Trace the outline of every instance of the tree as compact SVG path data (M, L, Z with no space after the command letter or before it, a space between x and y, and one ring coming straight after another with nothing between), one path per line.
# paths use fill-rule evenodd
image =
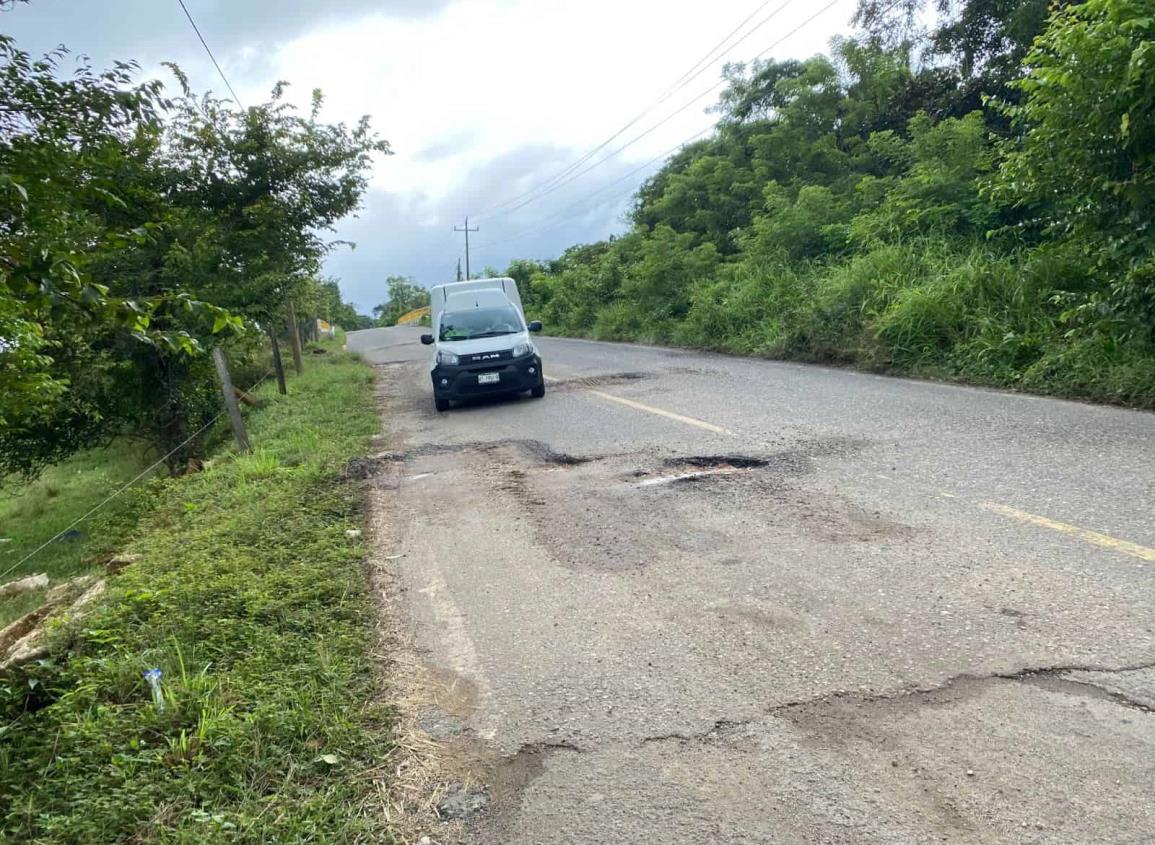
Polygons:
M882 0L859 0L855 21L863 27L869 43L905 50L910 55L922 55L921 66L911 75L907 93L899 97L915 96L907 116L922 109L936 117L961 116L982 107L989 96L1010 99L1016 96L1013 83L1020 76L1022 63L1035 38L1045 29L1052 0ZM938 14L934 25L927 31L918 26L919 13L929 6ZM1070 0L1055 0L1055 7L1067 6ZM993 125L1001 133L1006 125Z
M1004 143L1006 157L992 191L994 197L1026 211L1026 222L1053 237L1073 240L1095 259L1102 284L1079 311L1098 322L1106 317L1129 336L1155 342L1155 153L1155 16L1147 0L1088 0L1084 4L1055 11L1049 27L1026 57L1027 75L1014 85L1022 102L1003 106L1020 135Z
M375 324L373 318L357 312L354 306L343 301L337 280L327 279L315 283L315 288L310 301L311 309L323 319L348 331L353 331L371 328Z
M67 78L60 73L63 50L36 61L4 38L0 40L0 236L0 475L31 472L80 448L123 434L144 436L166 454L174 471L199 447L199 433L218 410L206 348L249 325L274 326L288 297L308 298L321 257L330 247L321 234L358 207L372 153L389 151L364 120L353 128L319 122L320 94L305 118L284 103L280 84L268 103L242 111L214 99L194 97L176 68L184 96L174 100L163 97L159 82L132 87L135 65L121 64L101 74L84 62Z
M389 293L387 301L374 307L373 312L377 319L377 326L392 326L402 316L414 310L427 306L429 302L429 291L416 283L412 277L390 276L386 280Z
M176 357L189 357L202 350L187 326L202 325L205 335L237 325L227 313L176 288L146 292L112 289L96 272L102 256L115 252L128 253L141 248L152 236L148 228L121 219L129 204L118 194L125 171L156 147L160 111L168 106L158 83L131 84L135 66L122 63L100 74L83 62L67 77L59 71L67 53L60 49L38 60L16 48L11 39L0 35L0 410L0 477L10 473L32 474L43 466L107 435L115 415L116 361L111 348L163 348Z

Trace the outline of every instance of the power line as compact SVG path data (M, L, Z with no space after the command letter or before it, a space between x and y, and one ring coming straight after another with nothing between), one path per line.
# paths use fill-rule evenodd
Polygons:
M478 249L487 248L520 239L529 235L556 227L556 223L563 222L568 212L586 204L589 200L625 181L640 172L665 159L685 146L711 131L712 127L706 127L694 135L614 180L578 201L566 207L540 225L511 236L479 245ZM620 196L626 196L638 189L634 185L628 193ZM603 203L592 208L600 207Z
M563 210L560 216L556 215L540 226L524 231L513 236L481 245L481 249L520 239L529 235L554 228L565 221L564 217L567 212L581 205L613 185L624 180L646 168L708 132L713 127L708 127L681 141L674 147L610 183ZM541 195L543 197L603 163L646 136L660 127L694 103L711 93L727 81L722 80L688 102L659 122L624 145L581 172L575 174L568 180L555 186ZM758 54L753 59L758 60L841 1L832 0L809 17ZM529 204L542 197L537 197L522 204L519 208Z
M516 241L535 234L556 229L572 221L576 217L563 215L559 217L556 216L539 226L518 233L509 237L482 246L487 247ZM585 200L568 208L572 210L578 206L588 206L585 211L593 211L616 203L629 197L636 192L638 186L631 186L626 192L618 194L604 201L589 206L588 200L592 199L594 195L585 198Z
M765 0L704 56L685 74L676 81L675 85L690 81L705 70L705 66L713 62L717 58L714 54L752 20L757 14L771 4L772 0ZM774 15L771 16L759 23L738 41L728 47L718 55L723 55L731 50L751 35Z
M123 485L106 498L69 524L55 535L43 543L0 574L0 578L6 577L51 544L59 540L70 531L108 504L152 472L170 457L183 448L219 421L227 412L222 410L207 423L170 451ZM248 390L254 391L275 372L270 370Z
M240 100L201 32L192 15L185 3L185 0L177 0L180 6L201 43L217 71L236 103L243 108L243 105Z
M728 42L774 0L765 0L744 19L655 100L609 137L577 160L545 181L510 199L482 211L481 216L499 211L539 191L546 189L558 180L563 179L635 125L654 110L686 87L708 69L716 59L737 47L771 20L794 0L787 0L733 43L726 46ZM506 213L510 213L523 206L519 205Z
M699 101L727 83L727 79L722 79L688 101L657 123L589 166L575 172L537 195L527 199L505 212L511 214L541 199L605 163L661 127ZM829 2L754 57L755 61L761 58L834 6L842 0L831 0ZM779 10L793 1L788 0Z
M465 251L466 273L466 280L470 280L470 251L469 236L471 232L480 232L479 227L470 227L468 215L464 222L464 228L454 226L454 232L464 232L465 236Z

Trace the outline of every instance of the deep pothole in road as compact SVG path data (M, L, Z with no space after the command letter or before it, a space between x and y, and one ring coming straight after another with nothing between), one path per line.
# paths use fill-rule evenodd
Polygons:
M561 391L596 388L610 386L650 378L653 374L642 372L622 372L595 376L572 378L552 379L550 385L550 390Z
M742 474L769 466L771 462L766 459L740 455L716 455L671 458L664 461L660 473L641 469L626 474L625 479L641 488L668 485L677 485L698 483L722 476Z
M680 457L667 459L664 463L669 467L693 467L701 469L752 469L765 467L770 464L770 460L763 458L729 454L731 455L715 455Z
M577 466L599 459L595 456L573 455L556 451L545 442L529 439L502 439L493 441L452 444L430 444L401 452L383 452L369 457L350 459L341 473L344 479L363 480L374 476L390 465L401 464L416 458L467 453L487 454L506 448L514 449L537 465L568 467Z

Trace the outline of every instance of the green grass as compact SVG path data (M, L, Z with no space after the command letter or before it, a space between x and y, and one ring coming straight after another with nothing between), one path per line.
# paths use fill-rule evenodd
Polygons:
M94 570L88 559L119 547L149 503L148 490L152 482L146 482L118 497L91 519L77 526L73 535L49 545L21 565L21 560L82 516L139 473L150 463L136 444L118 443L111 447L85 452L62 464L48 469L35 482L27 483L11 482L0 488L0 539L0 583L37 573L48 573L52 583ZM0 601L0 628L40 605L44 590Z
M56 631L54 656L0 681L0 841L43 843L136 842L219 843L380 841L386 838L372 806L374 771L388 750L389 714L377 700L371 661L371 608L362 563L366 548L345 532L363 525L362 494L339 477L345 461L363 451L377 427L370 369L353 356L333 352L309 357L305 375L291 380L289 397L278 397L270 384L259 392L270 404L248 416L254 452L243 457L225 449L204 472L164 483L129 548L144 558L111 581L108 599L77 625ZM162 669L163 708L154 705L142 673L153 666Z

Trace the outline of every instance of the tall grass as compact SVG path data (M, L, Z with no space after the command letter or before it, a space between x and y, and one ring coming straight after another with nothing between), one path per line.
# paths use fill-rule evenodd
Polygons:
M0 841L40 843L143 842L197 843L346 842L385 838L371 808L375 769L388 749L388 714L374 703L369 599L361 563L365 549L346 533L362 525L361 495L341 480L341 469L377 429L370 368L348 355L311 356L305 376L290 381L290 396L280 398L269 385L262 392L269 405L249 416L254 452L241 457L227 448L201 473L165 482L129 548L144 558L112 580L108 599L78 625L56 631L52 658L0 678ZM155 702L143 672L161 669L160 703Z
M36 573L47 573L53 582L95 570L93 559L126 543L141 515L151 507L153 483L146 481L117 498L61 539L36 552L39 548L142 471L151 462L135 443L119 442L108 447L88 451L47 470L32 483L10 479L0 487L0 583ZM0 601L0 628L40 605L45 591L35 591ZM29 560L20 562L36 550Z
M880 244L851 256L800 263L761 254L728 264L693 284L689 312L680 322L646 312L619 292L596 308L588 300L572 313L554 303L553 315L561 331L605 339L658 341L741 354L850 365L877 371L926 376L1155 408L1155 350L1075 330L1064 318L1063 297L1087 291L1091 274L1085 257L1068 247L1052 245L1000 253L987 242L929 237L903 242Z

